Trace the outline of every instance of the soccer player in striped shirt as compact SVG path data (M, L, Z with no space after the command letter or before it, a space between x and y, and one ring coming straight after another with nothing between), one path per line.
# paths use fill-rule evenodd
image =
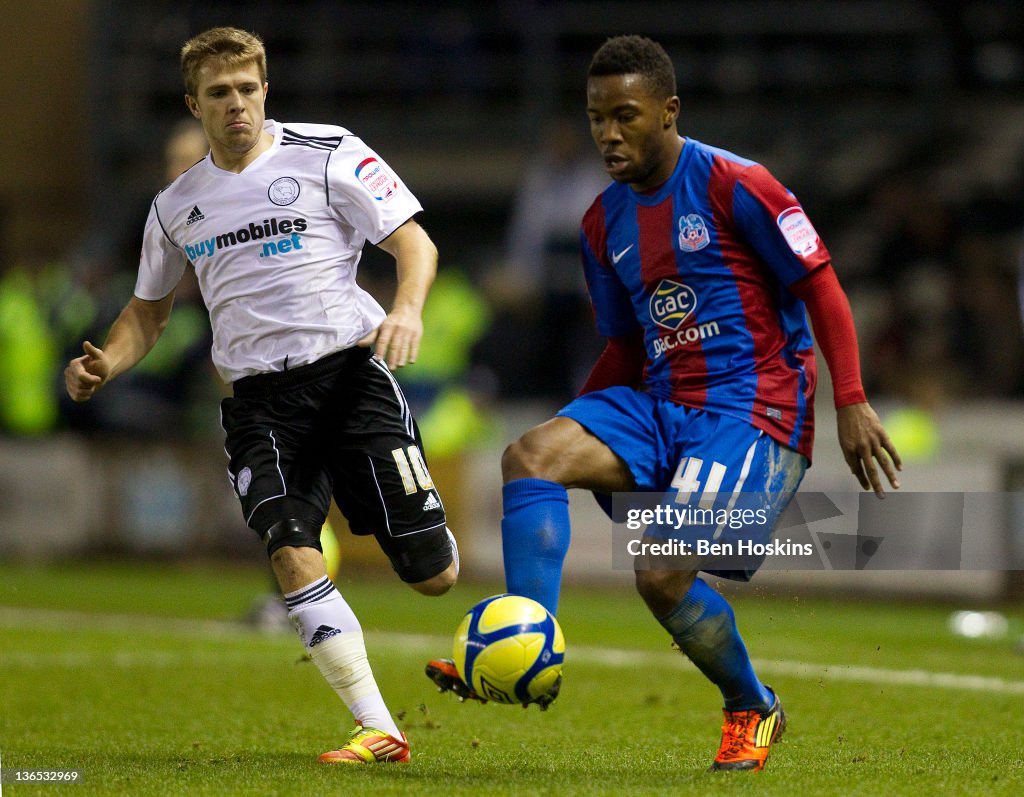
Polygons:
M736 496L760 496L768 517L757 543L769 542L774 524L799 485L812 452L815 358L807 314L833 378L839 438L846 461L863 488L884 494L879 468L895 489L901 461L861 388L857 342L851 313L825 247L795 196L760 165L677 134L678 100L672 61L660 45L642 36L610 38L594 55L587 78L587 111L592 135L612 181L584 216L581 232L582 259L598 327L608 343L576 400L512 444L503 455L503 547L507 591L534 598L556 613L563 560L570 542L567 488L583 488L602 495L633 490L671 496L675 506L696 507L709 498L726 507ZM786 723L779 697L757 679L727 600L697 575L702 570L747 581L761 562L724 572L691 555L668 565L636 566L636 589L678 647L723 694L724 718L721 745L711 767L716 770L760 770ZM427 672L439 686L473 698L444 659L430 662Z

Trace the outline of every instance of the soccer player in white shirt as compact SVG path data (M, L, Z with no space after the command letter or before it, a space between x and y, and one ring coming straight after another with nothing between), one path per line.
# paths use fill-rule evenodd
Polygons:
M425 464L415 423L390 370L415 361L423 331L420 313L436 271L437 249L413 217L423 208L385 162L348 130L336 126L280 123L264 118L268 88L265 50L258 36L233 28L213 28L188 41L180 52L187 107L201 122L211 153L157 194L150 211L135 291L100 349L87 341L65 370L66 389L73 400L87 401L107 382L134 366L150 351L166 325L186 260L194 265L213 328L212 360L234 394L221 403L229 473L248 525L263 539L293 622L314 662L359 723L346 744L319 757L326 763L408 762L409 746L384 703L369 666L358 620L326 574L318 536L333 495L356 534L374 534L401 579L423 594L440 596L456 582L458 552ZM398 284L392 310L387 313L354 281L361 251L367 240L389 253L396 261Z

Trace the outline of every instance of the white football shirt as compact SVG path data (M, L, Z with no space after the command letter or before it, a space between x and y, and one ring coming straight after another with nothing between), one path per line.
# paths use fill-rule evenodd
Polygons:
M150 302L167 296L178 284L188 260L194 265L213 331L212 359L222 378L230 382L251 374L278 371L315 361L354 344L381 324L386 314L379 304L355 283L363 243L382 241L423 207L378 154L344 128L329 125L280 123L268 119L264 127L275 137L272 146L238 174L218 168L209 155L156 195L148 217L135 295Z

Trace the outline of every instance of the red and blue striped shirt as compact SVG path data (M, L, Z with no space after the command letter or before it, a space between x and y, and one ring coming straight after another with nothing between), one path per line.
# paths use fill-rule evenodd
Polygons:
M608 337L627 335L641 327L647 354L643 383L652 395L684 405L742 418L810 459L813 440L813 400L817 374L813 345L803 303L789 287L830 262L830 256L795 197L759 164L687 138L671 178L655 191L641 195L623 183L613 183L598 197L583 218L581 233L583 262L599 332Z

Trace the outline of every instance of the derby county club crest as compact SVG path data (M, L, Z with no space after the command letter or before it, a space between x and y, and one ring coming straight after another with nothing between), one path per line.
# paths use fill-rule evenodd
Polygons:
M300 193L300 187L298 181L291 177L282 177L273 181L268 190L268 197L275 205L282 206L286 206L293 203L297 200Z

